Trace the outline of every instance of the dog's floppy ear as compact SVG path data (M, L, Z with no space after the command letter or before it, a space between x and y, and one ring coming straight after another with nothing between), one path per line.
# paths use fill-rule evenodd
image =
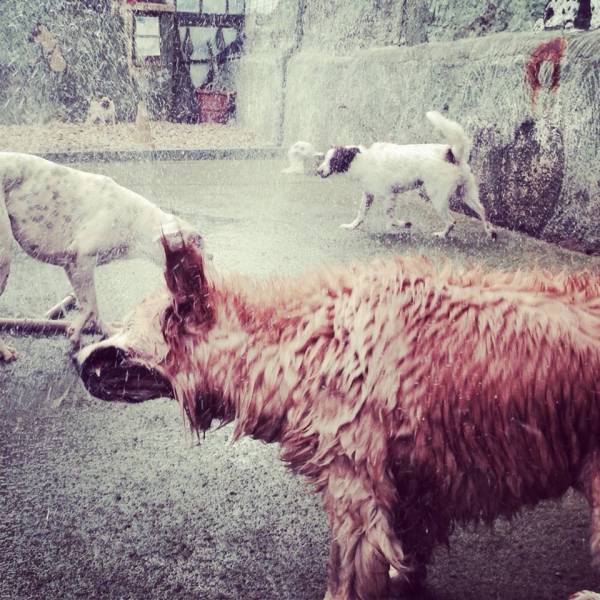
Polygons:
M165 312L163 323L163 332L165 340L175 354L186 336L190 334L199 335L201 331L210 328L214 321L214 313L212 301L212 289L206 277L203 257L200 250L181 236L179 240L169 240L166 236L162 238L166 261L165 278L167 286L172 296L172 303Z
M336 147L330 160L330 169L332 173L342 173L348 171L350 165L354 159L361 151L359 147L353 146L348 147Z

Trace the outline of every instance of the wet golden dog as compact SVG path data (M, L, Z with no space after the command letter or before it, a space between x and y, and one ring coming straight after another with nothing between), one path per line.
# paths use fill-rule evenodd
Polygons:
M414 586L421 583L434 546L446 542L454 523L490 522L547 498L557 498L573 487L583 492L592 506L591 556L600 564L600 409L598 381L600 374L600 279L588 273L554 276L541 273L507 273L435 267L424 259L389 258L362 265L325 270L296 279L266 282L218 275L194 248L166 246L168 292L143 304L121 335L85 349L79 357L85 382L103 398L112 376L123 399L127 399L127 376L135 368L137 392L149 381L147 398L172 389L195 431L206 431L214 420L235 423L235 433L281 444L281 457L296 472L307 477L321 494L331 527L331 548L326 599L379 599L387 597L396 581Z

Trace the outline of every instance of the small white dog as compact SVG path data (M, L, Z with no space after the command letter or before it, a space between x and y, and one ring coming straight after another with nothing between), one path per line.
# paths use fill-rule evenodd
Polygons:
M161 236L181 238L203 248L202 237L191 225L179 218L162 210L140 195L118 184L109 177L85 172L57 164L32 155L0 152L0 295L4 291L10 268L12 238L16 239L25 252L38 260L64 268L72 286L81 309L80 315L74 320L68 334L72 343L78 346L84 327L88 324L95 324L102 332L109 332L99 320L94 281L94 268L121 257L145 257L162 267L165 259ZM0 362L16 359L15 352L0 341Z
M281 171L282 173L291 174L314 174L317 166L324 157L324 153L316 152L312 144L302 141L297 141L292 145L288 151L289 166Z
M97 125L107 125L109 124L116 125L116 111L114 102L109 98L105 96L97 100L91 100L87 119L87 123Z
M386 210L389 230L411 226L410 222L395 219L396 196L401 193L422 187L445 224L445 228L434 235L445 238L454 226L455 222L449 209L449 201L453 193L460 188L462 192L461 200L479 216L487 233L495 239L496 234L486 220L484 207L480 203L477 183L467 162L470 152L471 142L460 125L447 119L437 112L431 111L426 114L428 120L447 138L448 144L423 144L401 145L389 143L376 143L368 148L361 146L333 147L327 153L317 172L322 178L337 173L347 173L359 182L363 190L363 197L355 220L340 227L353 230L362 223L375 198L380 197L387 200Z

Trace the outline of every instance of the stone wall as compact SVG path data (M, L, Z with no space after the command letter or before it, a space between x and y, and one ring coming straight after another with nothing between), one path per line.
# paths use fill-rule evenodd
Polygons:
M162 112L170 94L170 75L167 69L160 66L132 75L129 40L126 20L127 6L113 0L1 0L0 5L0 20L2 32L0 39L0 124L41 123L52 120L79 121L85 118L91 99L109 95L115 102L118 121L134 120L138 100L144 96L151 114ZM153 91L145 95L145 90Z
M494 223L581 250L600 252L600 31L533 31L535 21L543 15L544 1L502 0L486 4L476 0L376 0L355 2L308 0L281 0L271 15L248 15L246 27L247 51L238 69L238 119L245 126L286 146L301 138L323 149L332 144L361 143L383 140L400 142L440 140L423 117L426 110L436 109L459 121L475 140L471 163L481 183L481 198Z

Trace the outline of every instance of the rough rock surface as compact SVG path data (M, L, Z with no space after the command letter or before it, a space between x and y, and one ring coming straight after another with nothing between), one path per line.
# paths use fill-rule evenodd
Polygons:
M333 144L394 141L399 143L440 140L424 119L425 110L438 109L462 123L475 142L471 161L482 188L482 200L494 222L582 251L600 252L600 177L597 166L600 156L600 31L533 31L534 22L543 15L544 2L529 1L482 3L471 0L460 1L347 3L306 1L279 3L271 15L256 15L246 21L247 51L238 68L238 120L243 126L286 146L301 138L322 149Z

